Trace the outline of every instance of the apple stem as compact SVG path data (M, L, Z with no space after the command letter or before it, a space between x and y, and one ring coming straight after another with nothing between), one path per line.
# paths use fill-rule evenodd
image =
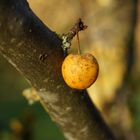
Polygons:
M77 31L76 33L78 42L78 54L81 54L81 50L80 45L79 35Z

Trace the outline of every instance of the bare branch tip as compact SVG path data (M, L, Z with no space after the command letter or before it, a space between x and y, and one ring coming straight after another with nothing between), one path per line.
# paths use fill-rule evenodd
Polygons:
M84 23L81 18L79 18L77 24L75 25L79 26L76 28L79 28L79 31L87 29L88 26L84 24Z

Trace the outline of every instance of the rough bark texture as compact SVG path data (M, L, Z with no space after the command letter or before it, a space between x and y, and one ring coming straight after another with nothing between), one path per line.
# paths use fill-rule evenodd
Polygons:
M46 27L34 14L30 9L26 0L1 0L0 3L0 51L3 56L8 59L8 60L14 67L20 71L31 84L31 85L37 89L38 93L41 98L45 108L48 112L52 119L60 126L63 131L66 138L70 140L114 140L114 137L107 126L104 122L96 108L92 103L85 90L81 91L74 90L68 87L64 82L61 75L61 65L64 58L63 51L61 47L61 41L56 34Z

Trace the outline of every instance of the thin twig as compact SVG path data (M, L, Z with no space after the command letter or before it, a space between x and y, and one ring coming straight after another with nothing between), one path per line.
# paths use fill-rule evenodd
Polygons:
M78 46L78 54L81 54L80 44L79 35L77 31L76 35L77 34Z
M62 47L64 51L65 54L67 54L67 49L69 49L71 45L71 41L76 34L78 35L78 32L84 30L89 26L85 25L84 24L83 22L80 17L77 22L75 24L69 31L68 33L62 35L62 41L63 39L62 43ZM80 47L78 51L79 51L80 54ZM78 36L77 40L79 38Z
M80 31L84 30L89 26L85 25L84 24L84 23L81 19L80 17L77 22L75 24L70 30L69 32L64 35L67 36L69 42L70 41L71 41L76 34L77 33Z

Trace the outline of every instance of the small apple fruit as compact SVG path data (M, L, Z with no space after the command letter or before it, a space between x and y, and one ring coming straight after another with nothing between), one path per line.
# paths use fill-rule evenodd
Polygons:
M79 89L80 90L85 89L91 86L96 80L98 76L99 70L99 66L97 61L95 57L91 54L87 53L88 54L69 54L64 60L62 66L62 75L64 80L68 86L75 89Z

